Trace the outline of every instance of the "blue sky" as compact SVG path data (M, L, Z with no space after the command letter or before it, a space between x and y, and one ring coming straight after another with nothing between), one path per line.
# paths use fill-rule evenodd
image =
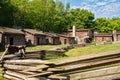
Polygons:
M83 8L88 10L94 13L95 14L95 18L103 17L110 18L115 17L119 17L120 19L120 0L60 0L63 2L65 2L63 3L69 2L71 6L71 8Z

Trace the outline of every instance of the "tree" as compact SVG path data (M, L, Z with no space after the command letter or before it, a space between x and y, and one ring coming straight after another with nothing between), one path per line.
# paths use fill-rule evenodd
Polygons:
M98 31L99 32L112 32L114 30L120 30L120 18L114 18L110 19L102 18L97 18L94 22L93 26L94 30Z
M97 18L94 23L94 29L99 32L111 32L112 31L112 27L110 23L110 21L109 21L105 18Z
M91 26L92 21L94 18L94 14L87 10L78 8L77 9L73 9L70 11L70 15L72 16L70 16L72 20L71 21L71 25L75 25L78 29L85 28L90 28Z
M11 4L10 0L0 0L0 26L4 26L11 27L13 25L13 21L14 17L13 15L15 12L16 8Z
M24 24L26 24L26 20L30 21L29 20L25 18L27 17L26 11L29 6L28 5L29 2L26 0L11 0L11 2L16 8L16 12L14 14L14 25L12 26L23 28L27 25Z

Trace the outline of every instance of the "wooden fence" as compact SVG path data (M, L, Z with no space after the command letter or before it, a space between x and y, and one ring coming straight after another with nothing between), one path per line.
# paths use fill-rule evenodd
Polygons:
M17 55L13 55L7 56L4 57L4 61L1 62L3 70L4 68L3 76L9 79L16 80L67 80L82 79L86 79L91 77L102 76L103 74L106 75L112 74L119 73L120 67L120 66L108 68L101 69L100 67L101 67L112 64L119 63L120 61L120 57L119 59L120 54L120 50L118 50L114 51L107 52L91 55L78 57L66 59L64 60L51 62L46 60L34 59L19 59L21 58ZM28 56L29 54L29 58L31 56L35 56L30 52L29 52L25 55ZM36 54L40 53L36 51L34 54ZM97 72L96 69L99 69ZM109 71L110 69L111 71L111 72Z

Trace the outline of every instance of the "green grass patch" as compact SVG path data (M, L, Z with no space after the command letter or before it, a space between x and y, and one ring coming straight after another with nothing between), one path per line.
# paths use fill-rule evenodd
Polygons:
M87 55L92 54L96 54L101 52L105 52L115 50L120 50L120 44L106 44L106 45L92 46L83 47L72 49L65 53L68 57L73 57Z
M69 45L38 45L40 46L35 46L27 47L26 50L46 50L54 48L59 48L64 47Z
M38 45L40 46L36 46L26 47L26 49L27 51L32 50L46 50L54 48L59 48L64 47L69 45ZM1 54L5 51L2 50L0 50L0 54Z

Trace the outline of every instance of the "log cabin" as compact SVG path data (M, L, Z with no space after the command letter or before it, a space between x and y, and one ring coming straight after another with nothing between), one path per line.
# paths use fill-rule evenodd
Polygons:
M89 43L93 40L94 36L94 31L91 29L75 29L75 27L74 25L72 30L68 30L67 33L68 36L75 37L76 43L78 44Z
M15 45L17 46L21 45L25 45L25 40L26 42L25 38L25 34L18 29L8 28L4 27L0 27L0 49L5 49L5 46L9 44L10 45Z
M27 45L43 45L47 44L46 41L46 34L42 33L44 32L39 30L33 29L22 29L21 31L25 33L25 37L26 39Z
M112 42L113 40L113 34L111 33L96 33L95 32L94 37L95 42L102 42L100 43L108 42Z

